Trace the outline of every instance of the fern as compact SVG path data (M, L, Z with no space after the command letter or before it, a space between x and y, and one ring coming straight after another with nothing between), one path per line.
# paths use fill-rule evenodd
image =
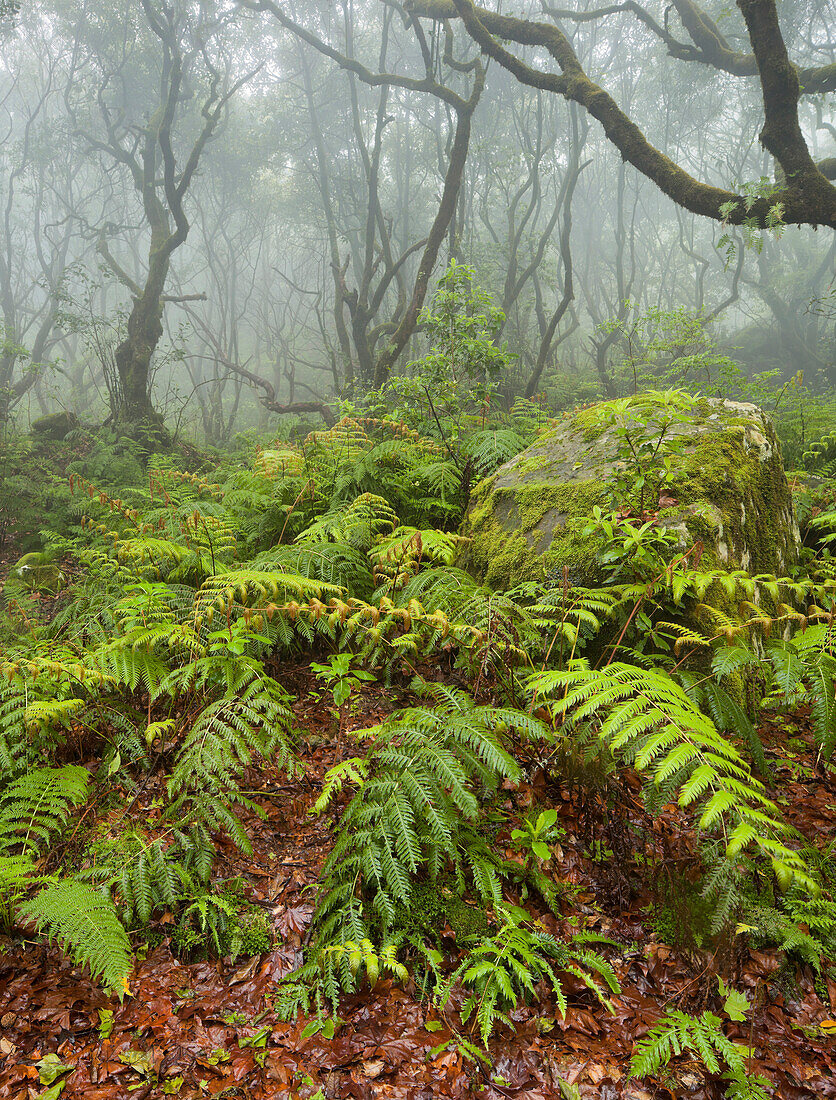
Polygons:
M257 806L238 793L238 780L246 766L257 756L275 756L279 765L293 767L288 737L292 722L287 695L277 682L263 674L253 676L237 695L226 696L208 705L200 714L181 744L168 783L168 793L173 800L167 812L169 817L176 819L185 812L196 822L210 828L225 828L244 851L251 852L249 840L232 808L234 804L243 804L256 813Z
M333 588L346 590L361 598L367 598L373 590L373 579L368 560L361 550L345 542L299 541L293 545L277 546L261 554L252 563L255 568L271 572L282 571L325 583Z
M128 924L147 925L153 912L161 908L176 909L185 891L193 891L208 882L215 853L215 848L205 827L195 825L187 830L171 828L170 837L151 840L132 829L121 833L96 846L91 854L92 864L78 872L77 876L81 881L92 882L115 898L122 918Z
M396 923L399 907L410 908L413 884L420 873L433 879L451 867L460 891L465 891L466 875L473 880L478 895L491 907L501 904L497 863L475 828L479 813L478 791L492 791L503 778L518 779L521 773L502 743L502 726L516 726L535 738L546 734L543 725L526 714L501 708L479 707L464 693L436 685L416 683L412 687L429 697L436 705L411 708L362 734L373 746L364 761L353 761L350 769L342 765L328 778L319 807L323 809L346 781L360 786L340 819L335 845L323 868L323 884L314 919L317 932L314 953L325 961L325 986L332 1001L338 994L338 982L351 989L354 977L345 956L322 955L332 945L378 937L386 941Z
M479 477L486 477L498 467L517 455L527 447L526 437L514 429L505 428L503 429L490 429L475 433L466 440L462 452L470 458Z
M25 718L26 710L29 703L29 696L25 686L19 682L8 683L0 679L0 777L8 777L20 770L28 748Z
M726 1096L732 1100L769 1100L769 1083L765 1078L747 1073L746 1062L749 1053L747 1049L727 1039L722 1030L720 1018L707 1011L698 1017L676 1010L663 1017L642 1041L636 1044L630 1067L631 1075L641 1078L653 1077L675 1057L685 1052L698 1056L709 1073L717 1075L724 1069L728 1085Z
M89 775L85 768L69 765L61 768L39 768L22 775L7 787L0 796L0 852L17 849L24 854L37 854L47 846L53 835L64 826L73 810L88 799Z
M831 625L818 624L799 630L791 640L778 640L771 642L767 648L767 656L772 664L775 684L788 705L803 701L810 704L813 729L821 753L825 760L830 759L836 746L836 658L833 651L835 639Z
M230 611L236 603L245 606L266 606L277 601L285 602L289 599L307 599L340 594L338 586L279 569L270 571L253 568L243 568L217 574L207 579L201 586L198 603L198 611L213 605L225 612Z
M305 543L327 541L343 542L362 550L368 550L381 533L394 531L399 525L398 516L383 497L368 492L360 495L347 504L341 504L316 520L297 537L297 541Z
M541 673L530 678L528 686L535 701L546 703L565 737L591 720L599 723L598 735L613 752L650 777L655 788L665 793L678 789L680 806L702 805L698 826L704 830L725 829L727 822L734 825L725 845L730 859L751 845L770 858L777 876L794 878L815 892L815 886L802 858L779 838L792 832L736 748L667 674L616 662L601 671L580 663L567 671Z
M766 777L770 777L770 770L765 757L763 745L753 724L739 704L721 685L710 679L694 674L687 674L680 677L688 695L702 706L709 714L718 730L728 734L735 734L747 747L751 758L759 775Z
M421 570L425 563L451 565L461 545L467 541L460 536L436 530L400 526L388 534L379 538L369 554L377 581L384 580L385 590L391 591L402 587L407 581Z
M57 941L79 964L88 966L93 976L102 978L106 986L119 993L120 997L129 992L128 979L132 964L132 955L129 941L111 900L92 887L74 878L68 878L48 885L20 907L20 916L35 923L39 931L46 933L50 942Z
M454 984L458 981L472 991L460 1010L463 1025L472 1018L485 1048L497 1021L514 1027L508 1015L520 1002L536 999L536 984L544 980L554 993L559 1013L565 1018L567 1001L559 971L571 974L590 990L609 1011L615 1012L606 994L620 993L620 987L612 968L603 957L589 948L587 944L611 942L588 934L578 935L565 945L547 933L529 927L530 918L525 911L502 909L503 924L495 934L473 949L441 988L437 999L442 1010L446 1007Z

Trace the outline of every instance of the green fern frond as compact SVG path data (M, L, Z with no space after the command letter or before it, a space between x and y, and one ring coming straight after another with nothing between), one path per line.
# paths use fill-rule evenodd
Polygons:
M29 771L12 782L0 795L0 851L18 848L23 854L40 852L66 823L72 811L87 800L90 775L84 767L68 765L60 768L39 768Z
M449 865L462 892L468 874L487 905L501 903L496 861L474 827L479 815L479 792L494 790L503 778L514 780L522 774L503 743L504 729L512 725L526 730L529 736L546 736L545 726L529 715L511 710L477 706L466 693L441 685L416 682L412 685L436 705L410 708L357 735L372 743L367 757L331 774L317 808L325 808L334 798L344 774L359 786L343 814L337 830L335 845L323 868L323 883L314 919L316 934L314 953L320 953L334 943L344 943L350 925L353 940L390 935L399 907L409 909L415 877L423 872L434 878ZM332 971L332 979L339 987L340 974L350 982L352 976Z
M20 916L35 923L39 931L46 934L50 942L55 941L80 964L88 967L94 977L103 979L105 985L122 996L130 992L128 981L132 965L132 954L129 941L111 900L92 887L74 878L68 878L48 885L20 907Z
M752 845L770 858L777 873L790 875L816 890L807 868L799 854L778 839L791 831L739 752L668 674L616 662L602 670L593 670L582 663L564 672L546 672L530 677L528 685L534 699L547 705L564 736L591 721L597 722L599 739L639 770L647 772L657 787L670 782L680 789L679 802L683 807L702 804L699 827L708 831L729 822L734 826L727 842L729 857Z

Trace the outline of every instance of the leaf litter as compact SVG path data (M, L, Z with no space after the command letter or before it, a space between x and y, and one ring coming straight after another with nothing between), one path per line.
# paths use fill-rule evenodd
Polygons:
M554 915L531 894L524 902L549 932L564 937L585 928L616 942L608 957L622 986L610 1016L565 974L569 1008L563 1020L545 987L536 1002L518 1007L490 1042L490 1064L468 1057L456 1042L456 994L442 1017L419 993L412 979L403 988L385 978L342 999L335 1028L311 1030L309 1018L281 1021L272 1004L280 981L300 965L310 928L318 876L332 840L325 822L309 812L336 757L330 715L310 694L317 688L306 665L282 667L282 679L295 694L305 776L293 784L272 768L249 769L250 795L266 816L245 819L254 854L246 855L220 838L214 877L242 876L248 899L269 916L273 940L270 951L250 959L185 962L171 953L172 914L162 913L155 924L161 942L135 965L129 998L112 1000L61 952L40 942L0 938L0 1100L144 1100L148 1097L332 1098L427 1100L432 1097L501 1097L648 1100L664 1097L722 1098L724 1085L684 1055L671 1064L668 1080L632 1081L628 1066L633 1047L668 1009L722 1011L718 955L661 942L647 916L655 895L643 866L651 856L684 868L696 861L697 840L674 805L651 818L640 803L638 776L622 775L615 804L570 782L558 783L532 759L527 783L503 792L508 823L497 838L508 840L530 806L555 808L562 834L549 870L561 891L561 916ZM778 949L754 949L739 935L723 959L729 988L737 992L724 1030L729 1038L752 1048L751 1070L766 1075L780 1100L836 1099L836 971L817 983L811 967L788 961ZM836 816L836 780L817 766L804 710L790 719L765 720L761 730L788 821L819 847L832 838ZM409 700L407 691L363 684L354 729L372 724ZM132 811L147 820L158 775L147 784ZM448 927L443 943L455 953L455 934ZM341 752L351 751L351 729L345 731ZM741 1011L744 994L753 1010Z

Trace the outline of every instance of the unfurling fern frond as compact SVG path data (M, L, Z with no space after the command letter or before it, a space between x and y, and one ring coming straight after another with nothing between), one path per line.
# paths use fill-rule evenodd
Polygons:
M270 571L247 568L219 573L207 579L201 587L197 602L197 610L203 613L211 606L215 606L225 612L230 611L237 604L246 607L265 607L272 603L281 603L295 599L320 599L324 596L338 596L341 589L336 585L279 569Z
M129 992L128 979L132 964L132 954L128 938L111 899L92 887L74 878L68 878L48 885L21 906L19 912L22 917L33 922L39 931L45 933L51 942L55 941L80 964L88 966L93 976L102 979L107 986L122 996Z
M731 859L751 845L769 858L780 880L795 879L815 892L816 888L803 859L779 838L792 832L740 753L668 674L620 663L596 670L582 662L564 672L545 672L531 677L528 686L535 700L547 705L564 736L591 722L597 723L598 735L614 753L651 778L655 789L667 794L679 789L679 804L685 807L701 804L700 828L710 832L730 822L733 827L727 839L727 854Z
M88 796L89 774L85 768L70 765L60 768L39 768L25 773L8 786L0 797L0 852L17 848L23 853L38 853L43 849L58 830L66 823L73 809L85 802Z

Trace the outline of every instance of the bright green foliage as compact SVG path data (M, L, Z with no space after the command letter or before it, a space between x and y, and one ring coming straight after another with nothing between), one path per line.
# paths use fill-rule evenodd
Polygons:
M66 766L61 768L39 768L22 775L8 786L0 795L0 853L15 849L21 854L33 856L45 849L53 837L66 823L73 810L88 799L89 775L86 769L78 766Z
M503 708L478 707L466 694L436 685L416 683L412 686L432 699L436 706L412 707L362 735L373 743L366 760L340 765L329 778L317 808L322 809L346 781L360 782L359 789L342 815L335 844L323 870L323 885L314 920L317 931L315 950L322 953L334 944L371 939L371 930L386 944L396 924L399 907L409 908L416 875L427 875L432 881L450 866L461 893L470 879L478 895L490 906L501 905L498 863L475 828L479 813L478 793L492 791L503 778L519 779L521 772L502 742L502 731L512 725L533 738L545 736L543 725L526 714ZM354 978L346 956L321 955L325 969L325 991L333 1001L340 981L350 989Z
M89 966L91 973L121 994L127 991L127 979L132 963L130 944L111 900L75 878L60 880L38 876L34 861L66 823L71 813L88 799L89 775L85 768L69 765L61 768L41 768L25 773L9 785L0 797L0 913L6 926L22 921L32 921L82 964ZM24 900L31 886L44 883L35 895Z
M169 779L168 790L172 800L168 813L175 821L184 811L207 828L226 828L243 850L251 851L249 841L232 809L232 803L243 802L252 807L238 792L238 778L256 754L266 758L277 754L279 764L289 764L290 756L287 736L292 720L287 693L271 678L263 675L242 686L236 696L227 696L207 706L198 717L182 743Z
M403 983L409 976L407 968L397 960L395 944L389 944L378 951L369 939L364 939L358 943L350 940L337 944L333 944L324 950L326 955L338 959L347 960L352 976L356 978L361 968L365 973L370 988L374 988L381 974L387 972Z
M120 913L128 925L146 926L154 912L161 908L176 909L185 893L194 892L208 882L215 853L214 845L205 827L194 825L187 830L172 828L168 837L151 840L135 830L128 830L94 843L89 850L90 866L79 872L77 877L95 883L101 891L107 891L117 899Z
M834 653L834 636L832 626L820 624L809 626L795 634L791 640L775 640L768 646L767 655L772 665L775 684L782 700L789 706L803 701L810 704L813 730L823 757L829 760L836 746L836 694L833 689L836 675L836 657Z
M551 809L540 812L535 821L529 818L523 819L523 829L513 829L510 837L517 847L543 861L549 861L553 857L549 842L555 839L558 834L558 830L556 826L558 816L556 810Z
M454 424L464 410L482 404L485 412L492 392L492 384L509 360L507 351L498 346L496 340L505 320L503 312L492 304L490 297L475 285L475 271L453 259L440 280L431 304L422 311L419 319L430 340L431 351L420 360L409 365L409 374L389 382L388 395L404 403L412 416L421 409L425 423L434 422L444 434L444 424Z
M738 750L725 738L672 678L663 672L617 662L596 671L581 662L565 672L543 672L530 678L528 686L535 700L546 703L565 737L589 722L598 722L598 736L616 754L650 777L661 803L679 789L679 803L684 807L700 805L699 827L709 832L732 824L725 849L730 860L751 845L769 858L776 873L812 885L808 869L799 855L779 838L791 832Z
M46 933L50 941L57 941L78 963L88 966L94 977L100 977L105 985L122 995L130 990L127 981L132 965L132 954L129 941L111 900L87 884L72 878L51 883L19 908L22 918L34 921L38 929Z
M470 436L462 446L462 453L473 465L479 477L486 476L524 450L529 442L529 438L516 428L498 428L479 431Z
M759 775L766 777L770 774L763 747L755 726L735 698L717 681L695 673L688 673L679 677L688 695L707 711L718 730L723 733L736 736L747 748L753 764Z
M651 391L607 402L576 414L577 423L585 430L597 434L610 430L615 436L619 461L611 476L611 490L614 503L623 510L630 509L641 520L658 509L660 498L676 474L671 458L684 444L684 438L672 434L671 430L675 424L688 422L694 399L681 390Z
M560 1015L565 1017L567 1002L558 971L572 973L612 1012L606 993L618 994L620 987L612 968L603 957L585 945L610 942L592 935L580 933L565 945L550 935L533 927L526 911L505 908L501 912L503 923L496 933L473 949L440 990L438 1000L443 1008L446 1004L453 986L458 979L471 992L460 1012L464 1025L472 1018L485 1048L496 1024L501 1021L513 1026L507 1014L521 1002L536 999L535 984L544 979L554 994Z
M399 526L388 535L377 539L375 546L369 551L369 558L373 564L375 579L380 582L387 593L398 590L426 566L437 565L451 566L461 546L466 540L455 534L429 529Z
M312 662L310 666L315 673L317 678L327 684L331 690L335 706L341 709L362 682L371 682L377 680L373 673L352 667L352 655L348 653L334 654L327 664Z
M526 858L507 864L492 838L501 804L531 757L576 781L612 791L617 760L643 771L651 808L674 796L699 811L704 831L735 859L718 859L727 922L758 908L745 887L768 856L788 890L757 902L780 918L750 933L756 943L771 936L814 966L833 936L830 892L808 873L743 753L765 771L760 742L731 692L731 678L759 656L753 639L770 630L791 640L770 646L776 700L810 700L828 746L833 683L829 639L795 608L828 608L833 589L810 581L676 567L661 570L665 540L651 523L612 523L612 584L600 589L575 589L562 574L500 593L480 585L464 570L467 542L454 533L473 475L488 472L531 440L544 423L542 410L526 402L483 423L445 403L444 388L432 390L434 440L390 419L347 419L294 445L277 442L256 452L249 467L220 468L209 480L152 457L147 486L137 479L118 496L74 478L74 508L83 536L53 540L54 561L74 560L65 605L51 622L40 622L35 598L4 625L0 686L0 811L12 823L0 841L0 915L11 929L26 915L108 983L123 989L130 959L114 921L137 933L164 908L174 914L175 946L190 958L264 950L270 933L260 914L211 880L217 831L250 850L242 818L260 809L243 789L246 770L268 760L295 776L293 703L282 683L282 659L317 654L311 669L332 691L341 716L362 679L402 678L419 658L466 672L471 693L415 682L419 703L354 736L362 745L328 771L315 810L333 820L335 847L325 864L306 961L282 994L287 1011L387 977L402 982L420 967L438 997L454 969L466 989L465 1022L486 1046L492 1030L545 981L565 1009L561 972L569 970L603 1002L618 988L606 961L583 936L561 944L508 903L536 892L555 909L559 887L549 875L558 814L542 804L510 834ZM455 329L431 333L439 359L418 368L410 385L425 386L430 368L488 397L494 357L490 311L460 309L470 278L457 270L445 316ZM665 486L664 454L683 405L676 393L625 405L616 436L645 480L645 508L652 513ZM71 877L38 880L35 865L93 791L103 807L112 789L145 794L150 774L166 776L151 806L128 793L126 818L100 820ZM709 657L713 628L729 640L708 672L665 674L691 648ZM705 609L705 636L678 620L720 589L728 598L721 611ZM99 759L98 771L52 767L79 743ZM591 670L579 657L611 653L614 642L636 662ZM533 700L553 714L549 725L525 709L522 670L531 671ZM444 961L438 930L450 918L460 957ZM756 588L774 600L772 619L757 605ZM67 910L84 895L86 920Z
M669 1064L672 1058L686 1052L698 1057L710 1074L722 1073L727 1082L726 1097L730 1100L769 1100L769 1082L761 1076L748 1074L746 1063L749 1053L747 1049L727 1039L722 1030L720 1018L707 1011L697 1018L681 1011L672 1011L662 1018L643 1040L638 1042L630 1065L631 1073L640 1078L652 1077Z

